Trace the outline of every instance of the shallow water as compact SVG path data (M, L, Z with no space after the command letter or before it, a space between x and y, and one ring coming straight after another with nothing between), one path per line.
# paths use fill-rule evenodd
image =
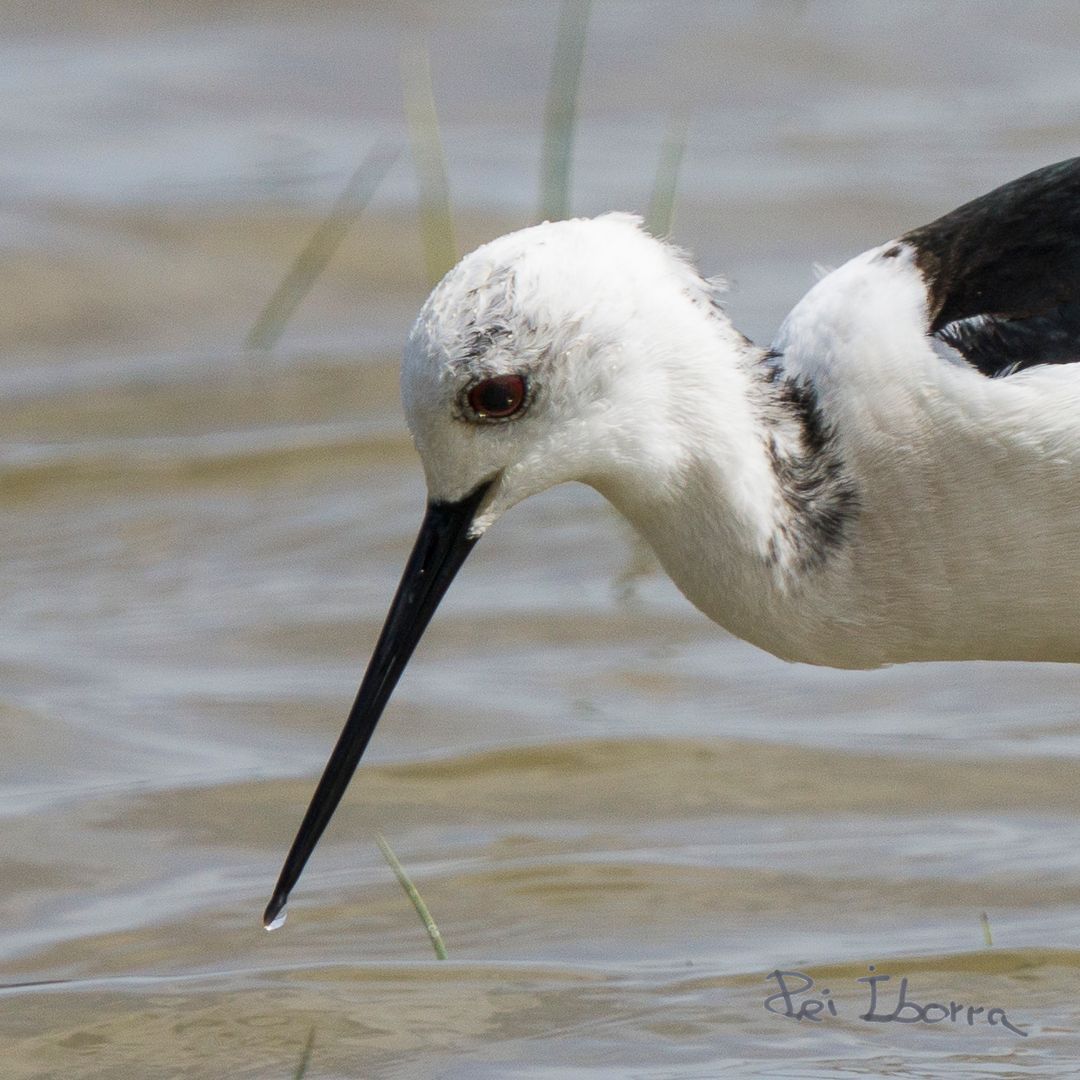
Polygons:
M371 649L421 512L424 490L397 401L397 351L425 289L408 159L403 157L270 356L240 346L262 304L365 150L381 137L403 138L396 53L408 33L428 34L463 247L530 219L555 5L324 6L302 19L286 5L174 5L166 17L118 0L53 20L36 5L9 4L1 73L0 244L0 600L0 816L0 1022L7 1077L291 1076L314 1027L310 1077L1064 1076L1076 1058L1080 953L1080 677L1064 666L940 665L851 674L786 665L722 634L655 574L636 576L630 535L592 492L566 487L515 509L484 541L459 577L402 682L353 787L294 895L286 928L267 936L258 918ZM673 109L692 113L674 238L731 280L735 322L764 340L812 279L812 262L835 263L1018 173L1075 152L1080 134L1080 17L1072 5L647 4L597 2L588 46L573 190L580 211L645 208L659 144ZM912 1000L1001 1008L1026 1037L980 1015L930 1025L866 1021L869 966L908 982ZM837 1002L837 1016L799 1022L765 1009L774 969L805 972ZM439 921L451 959L440 964L374 842L387 836Z

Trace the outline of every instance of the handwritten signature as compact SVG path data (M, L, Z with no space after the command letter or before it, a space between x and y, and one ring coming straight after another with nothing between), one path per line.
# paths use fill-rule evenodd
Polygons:
M974 1026L977 1022L1004 1027L1022 1038L1029 1034L1011 1021L1003 1008L971 1005L950 1001L946 1004L933 1001L922 1004L909 995L908 977L900 977L894 1002L885 1000L895 988L878 987L893 978L887 974L872 974L854 980L868 986L868 1008L857 1016L860 1020L879 1023L936 1024L944 1022ZM765 978L776 981L777 991L764 1000L764 1008L770 1012L798 1020L821 1022L830 1017L840 1017L838 1003L829 988L816 989L814 980L804 973L776 969ZM877 969L872 965L867 969L873 973Z

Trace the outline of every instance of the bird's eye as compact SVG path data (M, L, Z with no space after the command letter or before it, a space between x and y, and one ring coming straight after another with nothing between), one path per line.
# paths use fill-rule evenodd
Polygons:
M473 385L468 391L466 396L469 407L478 417L489 419L509 419L520 411L525 403L527 386L523 376L516 374L509 374L487 378Z

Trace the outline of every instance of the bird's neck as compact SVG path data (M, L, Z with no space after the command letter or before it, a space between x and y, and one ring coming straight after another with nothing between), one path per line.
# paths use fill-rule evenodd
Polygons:
M700 335L669 355L666 371L667 437L679 447L679 453L650 454L645 446L636 460L656 462L655 474L644 484L640 473L595 484L642 533L673 580L694 604L728 629L775 652L783 653L762 622L764 609L783 610L809 581L842 563L858 507L858 491L845 466L837 433L823 412L812 385L786 372L781 358L753 345L734 330L723 313L712 313L711 340Z

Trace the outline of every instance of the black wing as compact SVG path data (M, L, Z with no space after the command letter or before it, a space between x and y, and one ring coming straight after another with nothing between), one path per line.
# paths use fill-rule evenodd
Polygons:
M916 264L927 282L931 333L961 353L976 369L989 376L1003 376L1034 365L1080 362L1080 158L1074 158L1038 170L985 194L927 225L906 233L902 240L914 249Z

